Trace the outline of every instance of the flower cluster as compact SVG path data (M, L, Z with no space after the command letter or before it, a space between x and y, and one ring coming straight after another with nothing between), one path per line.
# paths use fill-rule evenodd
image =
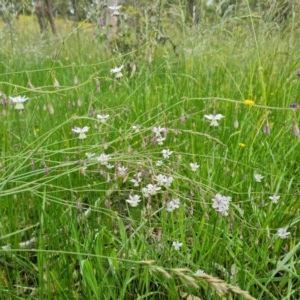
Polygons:
M224 196L220 194L216 194L214 198L212 200L213 202L212 207L223 216L227 216L228 214L229 207L231 199L232 198L228 196Z

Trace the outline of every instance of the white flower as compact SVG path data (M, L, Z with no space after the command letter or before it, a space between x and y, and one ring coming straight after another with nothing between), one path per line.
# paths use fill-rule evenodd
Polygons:
M126 201L130 206L135 207L136 207L141 200L140 201L140 196L138 195L129 195L129 199L126 200Z
M20 111L24 109L24 107L23 103L28 100L28 98L24 96L18 96L14 97L10 97L10 100L17 105L15 105L15 109Z
M197 271L196 269L195 275L202 275L206 274L203 270L199 269Z
M107 167L108 163L109 158L110 160L110 155L107 155L103 153L101 154L99 155L101 156L96 157L96 160L100 162L101 164L102 165L106 165Z
M214 198L212 200L213 202L212 207L223 216L227 216L228 214L229 205L231 200L231 197L220 195L222 194L216 194Z
M89 153L85 153L85 154L88 159L92 158L95 154L93 153L87 152Z
M161 187L157 186L158 185L148 184L147 186L142 189L142 194L143 192L144 197L149 197L154 195L158 192L157 191L161 190Z
M176 251L180 250L181 246L182 248L182 243L181 243L178 241L174 242L173 241L172 245Z
M124 65L119 66L121 67L116 67L110 70L111 75L115 74L116 79L117 78L121 78L123 76L122 72L121 72L124 66Z
M79 134L78 138L80 139L84 139L86 138L86 134L85 133L90 129L88 128L90 127L86 126L82 128L76 127L72 129L72 132Z
M190 163L191 170L194 172L196 172L199 167L200 166L196 163Z
M141 127L140 125L132 125L132 128L135 133L138 133L140 131Z
M222 119L223 118L225 117L221 114L212 115L214 114L208 114L210 115L205 115L204 117L209 120L211 121L210 126L213 127L217 127L219 126L218 121Z
M169 159L170 155L174 152L172 151L171 151L168 149L164 149L163 151L162 149L162 154L164 159Z
M284 228L280 228L277 230L277 234L280 238L284 239L288 237L289 237L290 233L291 232L289 232Z
M156 141L158 145L163 145L164 140L165 142L165 137L159 136L160 137L156 137Z
M118 173L119 176L123 177L127 176L126 175L127 168L123 166L119 166L117 169Z
M97 114L96 118L97 116L97 120L98 119L103 123L105 123L109 117L109 114L103 115Z
M277 201L281 198L280 197L279 195L275 195L275 194L269 197L269 198L273 204L275 204L279 202Z
M110 169L114 168L114 165L110 164L106 164L106 166L109 170Z
M140 182L141 184L142 178L142 174L143 173L139 172L135 174L134 173L134 178L129 181L133 182L135 187L139 186Z
M156 166L162 166L163 164L164 163L160 160L156 162Z
M170 186L173 181L173 177L172 176L168 177L162 174L158 174L160 175L155 176L155 181L157 181L157 184L160 186L170 187Z
M254 176L255 181L257 182L261 182L264 177L260 174L255 173Z
M179 208L180 202L180 200L176 198L177 199L174 199L167 203L167 208L165 209L169 212L171 212L176 209Z
M117 5L119 6L108 6L109 9L113 10L117 10L121 9L122 5Z
M157 136L155 137L159 137L162 135L160 134L165 134L167 130L165 130L167 129L162 127L158 126L160 127L153 127L152 132Z

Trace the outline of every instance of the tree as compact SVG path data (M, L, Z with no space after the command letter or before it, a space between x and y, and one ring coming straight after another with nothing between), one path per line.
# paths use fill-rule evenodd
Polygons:
M39 23L41 34L44 35L46 31L46 26L45 19L49 21L51 27L52 33L56 35L58 33L57 32L53 16L53 7L52 0L36 0L35 3L35 12Z

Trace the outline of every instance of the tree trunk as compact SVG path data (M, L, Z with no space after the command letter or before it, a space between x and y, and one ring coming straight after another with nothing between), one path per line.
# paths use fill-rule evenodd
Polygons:
M117 34L118 16L116 15L114 10L109 8L110 7L114 7L118 6L119 1L117 0L108 0L105 14L106 15L105 20L105 22L107 30L107 37L108 43L109 43L115 39Z
M46 31L45 17L49 22L51 27L52 33L56 35L57 33L55 23L53 18L52 7L52 1L50 0L43 0L45 1L40 0L36 0L35 5L35 12L37 16L41 34L43 35Z

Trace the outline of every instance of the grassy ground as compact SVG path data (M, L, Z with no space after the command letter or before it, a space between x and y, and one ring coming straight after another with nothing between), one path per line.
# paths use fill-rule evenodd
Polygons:
M57 27L67 33L57 38L39 39L37 26L23 18L17 22L14 34L2 28L1 35L0 89L2 93L0 128L1 148L0 171L0 299L280 299L299 299L300 203L299 160L300 156L299 123L299 110L294 102L299 102L299 33L291 26L282 31L273 30L250 19L233 20L194 33L186 31L181 40L175 38L176 51L167 45L158 45L153 56L153 43L144 44L138 51L109 54L96 29L89 25L73 31L64 21ZM24 96L29 98L21 112L17 110L9 97ZM224 116L214 128L206 116L215 114ZM117 79L109 70L122 65L123 78ZM84 140L73 129L89 126ZM148 197L144 190L150 184L159 189ZM141 197L135 208L127 200L136 195ZM286 237L279 231L280 227L287 231ZM101 121L96 115L109 116ZM171 150L169 158L164 150Z

